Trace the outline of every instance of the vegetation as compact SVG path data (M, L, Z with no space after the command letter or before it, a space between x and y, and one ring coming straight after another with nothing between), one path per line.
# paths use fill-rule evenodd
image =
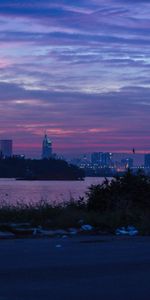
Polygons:
M53 206L43 201L41 201L41 202L35 205L28 205L18 204L15 206L3 205L0 209L0 222L1 224L12 223L28 223L32 226L43 226L44 228L48 228L52 229L57 228L66 228L70 226L75 226L76 223L79 218L80 213L78 214L79 209L77 204L73 207L72 208L70 203L66 206L59 205Z
M116 177L110 182L106 179L102 184L98 185L92 185L89 189L87 193L87 211L99 212L101 216L101 220L104 220L104 223L108 225L109 228L115 228L121 226L126 226L130 224L137 226L143 232L150 232L150 178L140 171L134 175L128 170L123 177Z
M98 210L101 212L117 211L121 209L126 213L133 212L138 209L141 211L145 211L150 210L150 178L140 171L135 175L128 170L123 177L116 177L109 182L106 178L103 183L98 185L92 185L87 193L88 200L87 204L88 210Z
M57 159L45 159L41 160L31 159L23 159L12 157L13 158L0 159L0 178L15 178L19 179L36 180L80 180L84 178L84 171L75 166L68 164L66 161Z
M121 226L133 225L137 227L141 234L150 234L150 178L140 172L134 176L129 170L122 178L115 177L110 183L107 179L101 184L93 185L87 190L85 198L81 198L76 201L71 200L69 203L65 203L62 205L52 205L43 201L35 206L36 205L21 205L13 206L2 205L0 209L0 222L1 224L9 222L29 222L33 226L41 226L45 228L59 228L80 227L82 223L92 225L99 231L107 233L114 233L115 229Z

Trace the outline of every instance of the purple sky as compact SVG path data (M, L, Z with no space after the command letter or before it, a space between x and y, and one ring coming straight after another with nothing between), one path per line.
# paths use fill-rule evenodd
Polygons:
M95 151L130 152L133 147L139 152L150 152L150 0L56 0L52 1L46 0L2 0L0 6L0 138L12 138L14 142L14 153L24 153L28 156L41 156L41 143L45 130L53 143L54 151L60 153L83 153Z

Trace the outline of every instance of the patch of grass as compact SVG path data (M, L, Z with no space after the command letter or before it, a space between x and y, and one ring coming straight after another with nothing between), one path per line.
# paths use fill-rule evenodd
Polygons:
M84 218L85 212L84 210L85 206L81 204L80 200L76 202L72 200L70 202L58 205L52 205L44 201L42 201L36 204L24 204L18 203L17 205L13 205L3 204L0 208L0 222L2 226L6 223L28 223L32 226L42 226L46 228L65 228L70 227L79 226L79 220Z

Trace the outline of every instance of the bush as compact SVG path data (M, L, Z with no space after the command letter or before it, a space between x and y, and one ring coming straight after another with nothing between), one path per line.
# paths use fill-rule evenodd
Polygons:
M146 176L140 171L135 175L128 170L124 176L115 178L110 182L106 179L102 184L96 185L91 186L86 194L87 196L87 206L88 210L93 210L101 212L117 211L121 210L125 212L130 214L132 212L140 210L140 211L145 212L150 211L150 177Z

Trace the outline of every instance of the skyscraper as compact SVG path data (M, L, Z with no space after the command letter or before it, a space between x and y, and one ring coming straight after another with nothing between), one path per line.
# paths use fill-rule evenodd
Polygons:
M5 158L7 157L11 157L12 155L12 140L0 140L0 153L1 157Z
M112 163L112 153L107 152L105 152L103 153L102 154L101 166L104 168L108 168L111 167Z
M145 154L144 159L144 164L145 168L150 168L150 154Z
M102 152L95 152L91 154L91 161L93 165L99 165L97 166L101 165L102 157Z
M92 164L97 165L103 168L109 168L112 164L112 153L104 152L95 152L91 154L91 160Z
M47 159L52 157L52 143L46 134L45 134L42 145L42 159L46 159L45 158Z

